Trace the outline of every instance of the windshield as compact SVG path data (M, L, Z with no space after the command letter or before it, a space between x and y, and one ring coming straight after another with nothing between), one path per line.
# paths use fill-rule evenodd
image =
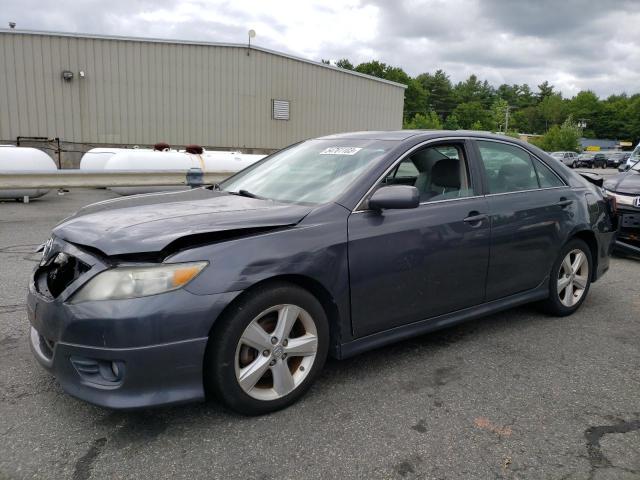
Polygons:
M340 139L328 140L310 140L275 154L225 181L220 185L220 189L228 192L286 202L318 204L330 201L343 192L364 170L398 143L394 141Z

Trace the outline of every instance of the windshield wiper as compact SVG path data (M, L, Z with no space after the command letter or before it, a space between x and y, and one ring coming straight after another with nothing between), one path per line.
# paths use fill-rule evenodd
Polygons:
M266 199L249 191L244 189L241 189L236 192L232 191L227 192L234 195L244 196L245 197L259 199Z

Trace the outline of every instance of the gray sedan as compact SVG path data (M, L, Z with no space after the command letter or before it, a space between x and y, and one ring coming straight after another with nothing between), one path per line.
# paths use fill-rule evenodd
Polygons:
M528 302L538 302L546 312L563 317L579 309L594 282L607 271L614 230L609 202L596 187L537 148L514 139L475 132L352 132L305 141L273 154L218 185L188 191L137 196L89 205L57 226L43 248L43 257L29 284L28 303L32 349L39 362L54 374L68 394L109 408L137 408L199 400L209 396L244 414L261 414L288 406L306 392L319 374L328 355L341 358Z

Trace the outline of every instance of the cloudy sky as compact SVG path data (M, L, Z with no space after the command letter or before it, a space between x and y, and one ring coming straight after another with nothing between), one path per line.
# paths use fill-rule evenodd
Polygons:
M640 0L312 0L0 0L0 25L6 28L8 21L16 21L18 29L28 29L244 43L250 28L256 29L255 44L315 60L349 58L354 64L374 58L402 68L412 75L443 68L456 82L474 73L496 85L502 83L529 83L533 88L546 79L569 97L582 89L590 89L602 96L624 92L640 92Z

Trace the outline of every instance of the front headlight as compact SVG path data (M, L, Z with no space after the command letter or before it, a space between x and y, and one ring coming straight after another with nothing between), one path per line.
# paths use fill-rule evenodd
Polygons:
M633 206L635 196L624 195L618 194L607 189L603 188L604 195L615 199L618 205L626 205Z
M162 293L178 289L186 285L197 276L209 262L197 262L153 265L145 266L123 266L104 271L94 277L73 296L70 303L74 304L87 301L125 299L141 297Z

